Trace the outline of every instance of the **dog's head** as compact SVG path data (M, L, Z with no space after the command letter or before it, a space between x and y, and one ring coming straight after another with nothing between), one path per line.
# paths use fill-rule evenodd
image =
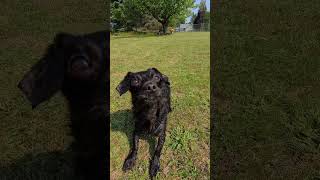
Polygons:
M61 89L64 81L93 81L97 79L102 68L103 54L103 49L99 48L98 44L91 40L85 36L76 36L65 33L61 33L56 35L53 43L48 47L47 52L40 61L33 66L30 71L25 74L23 78L19 83L18 86L24 93L32 104L33 108L42 102L49 99L54 94Z
M163 92L163 88L169 87L167 86L170 85L169 80L167 76L161 73L155 68L151 68L146 71L136 72L137 73L128 72L126 76L124 78L116 88L120 95L120 96L128 91L129 91L134 95L141 98L146 99L152 99L152 98L161 96Z
M91 81L96 80L99 76L99 72L101 72L101 62L103 61L102 56L102 51L98 45L89 39L80 36L64 35L62 36L64 37L60 37L59 48L63 49L63 57L65 69L65 77L73 81Z

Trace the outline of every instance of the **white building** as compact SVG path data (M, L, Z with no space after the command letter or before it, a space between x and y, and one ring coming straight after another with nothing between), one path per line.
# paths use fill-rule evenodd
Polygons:
M176 30L179 32L188 32L193 31L193 25L191 24L180 24L180 25Z

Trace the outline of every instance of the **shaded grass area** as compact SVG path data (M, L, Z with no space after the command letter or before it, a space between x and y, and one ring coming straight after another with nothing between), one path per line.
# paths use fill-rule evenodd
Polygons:
M111 179L148 179L149 161L152 156L156 142L152 137L146 137L140 141L137 163L133 170L126 173L122 172L122 166L125 159L129 152L133 129L133 122L131 110L131 95L128 93L120 97L115 89L128 71L136 72L137 71L145 70L151 67L155 67L168 76L171 82L172 94L172 103L173 111L169 114L166 140L161 158L161 167L160 172L157 176L157 179L209 179L209 97L210 68L209 63L209 56L210 52L209 47L209 33L178 33L168 36L154 36L122 38L112 37L111 42L111 131L111 165L110 169L111 173Z
M73 33L80 33L93 32L105 28L104 19L105 21L105 9L102 8L105 2L71 1L54 1L50 0L45 2L35 1L1 1L0 4L1 9L0 14L0 104L0 174L0 179L71 179L72 175L72 166L71 162L72 154L68 151L68 147L72 139L70 135L68 126L69 122L66 104L59 93L48 102L42 104L33 111L30 105L17 87L18 82L24 74L44 53L47 47L52 41L56 33L61 31Z
M317 21L320 17L319 9L320 5L319 1L312 0L307 2L302 2L289 0L281 1L251 1L244 2L222 2L213 17L214 37L217 49L213 50L216 54L213 85L215 89L214 96L217 109L216 114L215 129L213 133L213 158L214 168L213 177L220 179L225 179L236 177L242 179L248 178L259 179L316 179L320 177L320 92L320 66L319 55L320 25Z

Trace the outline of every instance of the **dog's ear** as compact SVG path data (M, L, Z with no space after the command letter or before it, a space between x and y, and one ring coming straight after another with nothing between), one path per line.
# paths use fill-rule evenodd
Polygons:
M119 92L120 96L125 93L130 89L130 82L132 74L131 72L128 72L126 76L124 78L119 84L116 88L117 91Z
M150 69L147 70L149 71L153 71L161 75L162 79L166 84L170 85L169 78L165 75L161 73L158 69L154 68L150 68Z
M169 79L166 75L162 74L161 73L163 81L167 84L170 85Z
M71 35L61 33L56 36L53 44L49 46L45 55L24 75L23 79L19 82L18 86L26 96L31 103L33 109L39 104L47 100L51 97L58 91L61 89L64 78L64 72L65 66L64 59L63 46L70 41Z
M153 71L156 73L157 73L161 74L159 70L153 67L154 68L150 68L146 71L150 71L148 72Z

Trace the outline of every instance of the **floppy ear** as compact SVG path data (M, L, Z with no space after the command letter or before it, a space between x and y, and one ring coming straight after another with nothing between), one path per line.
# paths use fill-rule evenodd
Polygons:
M169 79L166 75L162 74L162 78L165 83L169 85L170 85Z
M154 68L151 68L147 70L152 70L156 72L157 73L161 74L162 78L162 79L166 84L170 85L170 83L168 77L160 72L158 69Z
M33 109L39 104L47 100L51 97L58 91L61 89L64 78L64 72L65 66L63 54L63 46L68 35L66 34L58 34L55 39L54 44L50 45L47 50L46 54L31 68L31 70L26 73L23 78L19 83L18 86L26 96L31 103Z
M146 71L153 71L157 73L161 74L159 70L153 67L151 68L150 68Z
M132 77L129 77L133 74L130 72L128 72L126 76L124 78L119 84L116 89L119 93L120 95L120 96L128 91L130 87L130 78Z

